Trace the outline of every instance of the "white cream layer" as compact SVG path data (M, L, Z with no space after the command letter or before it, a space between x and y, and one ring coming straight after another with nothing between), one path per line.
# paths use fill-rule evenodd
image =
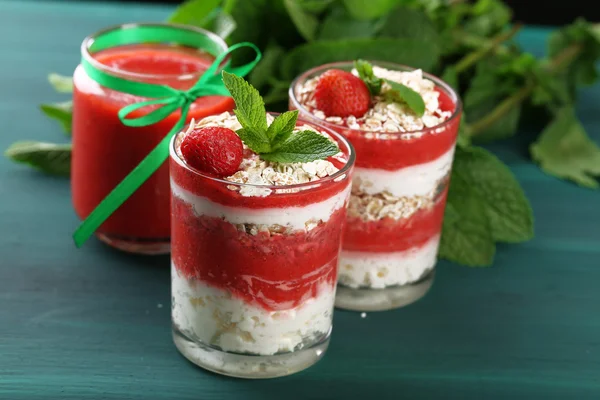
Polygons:
M349 196L350 185L344 190L324 201L301 207L270 208L256 209L225 206L212 201L205 197L198 196L182 188L171 179L171 186L172 194L187 203L192 205L196 215L222 218L233 224L281 225L297 230L307 229L307 222L321 220L326 223L334 212L344 206Z
M335 291L335 286L324 283L317 290L318 296L308 299L300 306L286 310L268 311L259 306L247 303L240 299L232 297L230 293L197 280L189 280L181 276L172 263L171 273L172 277L172 321L180 331L205 344L220 347L223 351L264 355L298 350L305 346L309 346L327 334L331 328Z
M395 171L391 171L373 168L364 168L356 167L354 173L354 178L355 182L359 182L359 187L362 192L372 195L386 191L397 197L403 197L424 196L428 195L434 191L439 181L450 172L452 164L454 152L454 146L451 149L433 161L403 168Z
M439 236L435 236L422 246L399 252L380 253L364 252L342 251L340 258L338 281L342 285L353 288L383 288L396 285L404 285L416 282L435 266L437 259L437 254L439 242Z

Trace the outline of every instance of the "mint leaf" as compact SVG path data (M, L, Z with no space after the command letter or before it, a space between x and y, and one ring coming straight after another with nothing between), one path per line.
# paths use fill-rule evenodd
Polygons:
M317 14L322 12L332 3L338 0L296 0L302 9L308 12Z
M492 154L480 147L458 148L456 151L448 196L439 255L443 258L469 266L486 266L492 264L495 251L495 241L514 243L526 241L533 237L533 216L531 207L520 186L508 168Z
M544 171L559 178L569 179L582 186L592 188L599 188L596 178L600 177L600 147L589 138L584 128L578 120L572 107L565 107L558 112L551 123L545 128L535 143L531 144L530 151L533 159L538 162Z
M298 115L298 110L288 111L284 113L277 116L268 128L267 133L269 139L276 149L277 143L281 143L285 141L289 136L295 128Z
M274 77L278 75L278 68L280 64L282 56L284 55L284 50L277 44L272 43L264 50L262 59L252 71L249 77L250 84L259 90L262 90Z
M313 67L336 61L342 61L355 60L359 58L400 63L429 71L437 63L438 59L434 44L417 39L405 39L375 38L369 39L321 40L308 43L293 48L282 61L282 70L283 78L291 80L301 73Z
M14 161L32 166L34 168L49 174L61 176L69 176L70 172L71 154L71 144L58 144L30 141L14 142L5 152L5 156Z
M308 162L324 158L339 153L339 148L331 140L313 131L306 131L294 132L298 114L297 110L285 112L275 118L271 125L267 127L266 114L263 100L256 89L242 78L223 70L222 75L224 84L231 94L236 104L235 113L242 127L237 133L246 145L265 160L287 163L296 162Z
M467 149L457 148L454 170L470 187L471 195L477 197L482 205L489 220L492 236L495 241L514 243L526 241L533 237L533 215L531 207L520 185L508 167L494 155L481 147L471 147Z
M512 13L510 8L500 0L478 0L471 9L472 17L463 25L463 29L467 32L481 36L491 36L498 32L508 24L509 24L512 17Z
M541 69L536 70L534 78L536 83L531 94L531 104L538 106L545 106L550 112L554 112L558 109L575 101L570 92L567 79L564 74L556 75L551 74L545 69L539 68Z
M495 252L495 244L491 233L490 224L483 205L477 197L472 195L470 185L457 171L453 171L448 196L438 257L464 265L474 267L488 266L492 264ZM461 162L457 160L455 164Z
M463 96L465 112L468 116L467 122L474 122L490 114L501 102L524 86L528 80L535 61L528 57L503 56L483 61L477 64L476 72ZM495 122L477 134L476 141L483 142L510 137L516 133L521 113L521 107L517 105L511 108L505 117Z
M329 13L325 19L321 22L318 35L319 40L353 39L356 38L371 38L375 36L378 26L377 22L366 20L359 20L352 18L344 7L336 7Z
M235 101L236 105L235 113L240 123L244 129L255 131L258 135L262 132L266 133L267 129L266 112L263 100L258 91L242 78L223 70L222 74L224 83L226 87L231 94Z
M460 121L457 142L457 146L464 148L468 147L472 145L471 138L472 134L470 129L467 123L463 111L463 114Z
M366 61L362 60L357 60L353 63L358 73L361 80L363 80L368 88L371 95L372 96L378 95L381 91L383 80L375 76L373 72L372 65Z
M358 20L368 20L380 17L387 13L397 5L398 0L344 0L344 4L352 17Z
M572 95L574 95L576 88L579 86L591 85L598 79L597 62L600 57L600 40L597 27L582 18L578 18L574 23L552 33L548 42L548 54L550 58L557 56L564 50L574 45L581 46L581 50L573 61L569 63L565 75Z
M442 73L441 79L450 86L456 91L459 92L459 79L458 74L454 66L449 66L444 69L443 75Z
M66 134L70 134L71 132L72 119L73 105L72 101L63 102L48 104L44 104L40 105L41 110L49 117L58 121L61 125Z
M283 0L286 9L295 26L301 34L306 40L311 41L315 39L316 32L319 22L317 18L309 12L305 11L302 6L300 0Z
M205 28L217 15L220 11L219 7L221 4L221 0L187 0L178 7L175 10L170 16L167 21L171 23L186 24Z
M50 73L48 76L48 81L54 88L57 92L62 93L72 93L73 89L73 78L70 76L65 76L54 73Z
M401 38L412 38L430 42L435 45L436 53L439 53L440 45L440 37L432 21L423 11L405 6L401 6L394 9L386 15L384 23L378 33L378 37Z
M329 139L311 130L305 130L294 133L285 141L279 144L272 152L261 154L261 158L269 161L285 163L304 162L309 162L333 156L339 152L339 148Z
M423 99L420 94L408 87L402 84L389 80L385 80L391 87L391 91L386 92L386 96L397 102L404 102L416 115L420 117L424 114L425 110L425 104Z
M271 149L271 145L268 139L265 132L260 131L250 128L243 128L236 131L236 132L242 141L252 150L256 153L259 154L270 151Z

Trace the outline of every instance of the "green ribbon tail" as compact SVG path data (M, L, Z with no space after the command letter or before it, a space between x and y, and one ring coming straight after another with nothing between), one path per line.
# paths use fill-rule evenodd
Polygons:
M169 155L169 146L172 136L182 128L184 124L182 119L142 161L128 174L126 178L117 185L88 216L84 221L76 230L73 236L75 244L78 248L84 244L111 214L115 212L166 160Z

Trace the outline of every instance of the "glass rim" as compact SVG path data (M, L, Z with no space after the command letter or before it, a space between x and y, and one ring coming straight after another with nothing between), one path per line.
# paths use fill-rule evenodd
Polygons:
M307 80L311 75L315 75L319 72L334 68L339 68L353 66L354 61L340 61L320 65L310 69L297 76L292 82L288 91L288 96L294 107L302 113L303 118L315 121L321 126L325 126L333 130L340 129L360 133L374 132L371 130L351 128L347 126L333 123L317 117L301 104L296 96L295 90L298 84ZM432 127L425 127L421 129L403 131L379 132L378 133L395 136L407 135L421 133L425 134L438 131L445 128L456 120L462 114L462 101L456 90L440 78L436 76L421 70L424 78L431 80L434 84L448 94L451 100L455 103L455 108L450 117L441 123ZM368 60L372 65L400 71L413 71L421 69L401 64L386 61Z
M354 148L349 140L332 129L326 127L318 126L305 119L299 117L297 122L313 126L316 129L323 130L347 148L348 152L347 156L348 158L344 166L333 174L314 181L289 185L267 185L233 182L210 175L193 168L186 163L179 155L176 150L176 142L178 137L188 130L189 123L179 132L174 135L171 139L169 147L169 155L181 166L193 174L209 180L227 185L233 185L237 187L249 187L263 189L270 189L274 191L286 191L290 189L303 189L305 190L315 188L329 182L334 182L345 175L346 180L350 170L354 167L356 156ZM275 116L282 114L275 112L266 112ZM285 194L288 192L282 192L278 194ZM342 147L339 151L343 152Z
M150 74L135 72L124 71L105 64L95 59L90 51L90 49L97 37L112 31L136 28L142 26L167 26L196 33L207 37L221 48L221 52L225 52L229 47L223 39L214 33L201 28L183 24L152 22L146 23L128 23L113 25L105 28L85 37L80 45L80 49L82 57L96 68L107 72L111 74L134 79L175 79L184 80L196 78L205 71L201 71L193 73L177 74ZM229 61L230 57L226 57L222 64L226 64ZM210 54L215 57L219 55Z

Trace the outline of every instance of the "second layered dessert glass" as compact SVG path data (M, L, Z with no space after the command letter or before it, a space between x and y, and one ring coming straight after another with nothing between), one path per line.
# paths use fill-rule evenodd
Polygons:
M322 357L329 342L336 285L338 258L350 189L354 156L352 148L343 137L326 128L319 128L320 132L336 142L340 150L337 155L308 163L281 163L265 161L244 146L243 159L237 172L224 178L217 178L192 168L182 155L181 146L190 130L206 127L222 127L238 131L241 127L235 115L226 112L220 115L203 119L189 130L174 136L170 152L172 207L172 316L175 343L180 351L193 362L207 369L228 375L250 378L263 378L287 375L310 366ZM297 129L314 129L302 121L297 121Z
M356 149L357 159L340 264L338 293L335 306L348 309L369 311L395 308L412 302L424 295L432 284L450 175L461 112L461 106L457 94L444 82L433 76L405 66L381 62L373 62L373 72L376 77L403 84L421 95L425 104L425 113L419 118L402 102L390 101L384 92L391 87L384 82L381 95L371 97L366 113L362 117L327 115L316 106L315 93L319 79L327 70L338 69L358 75L351 61L325 65L306 72L295 80L290 90L290 109L298 109L301 117L315 124L332 129L348 138Z

